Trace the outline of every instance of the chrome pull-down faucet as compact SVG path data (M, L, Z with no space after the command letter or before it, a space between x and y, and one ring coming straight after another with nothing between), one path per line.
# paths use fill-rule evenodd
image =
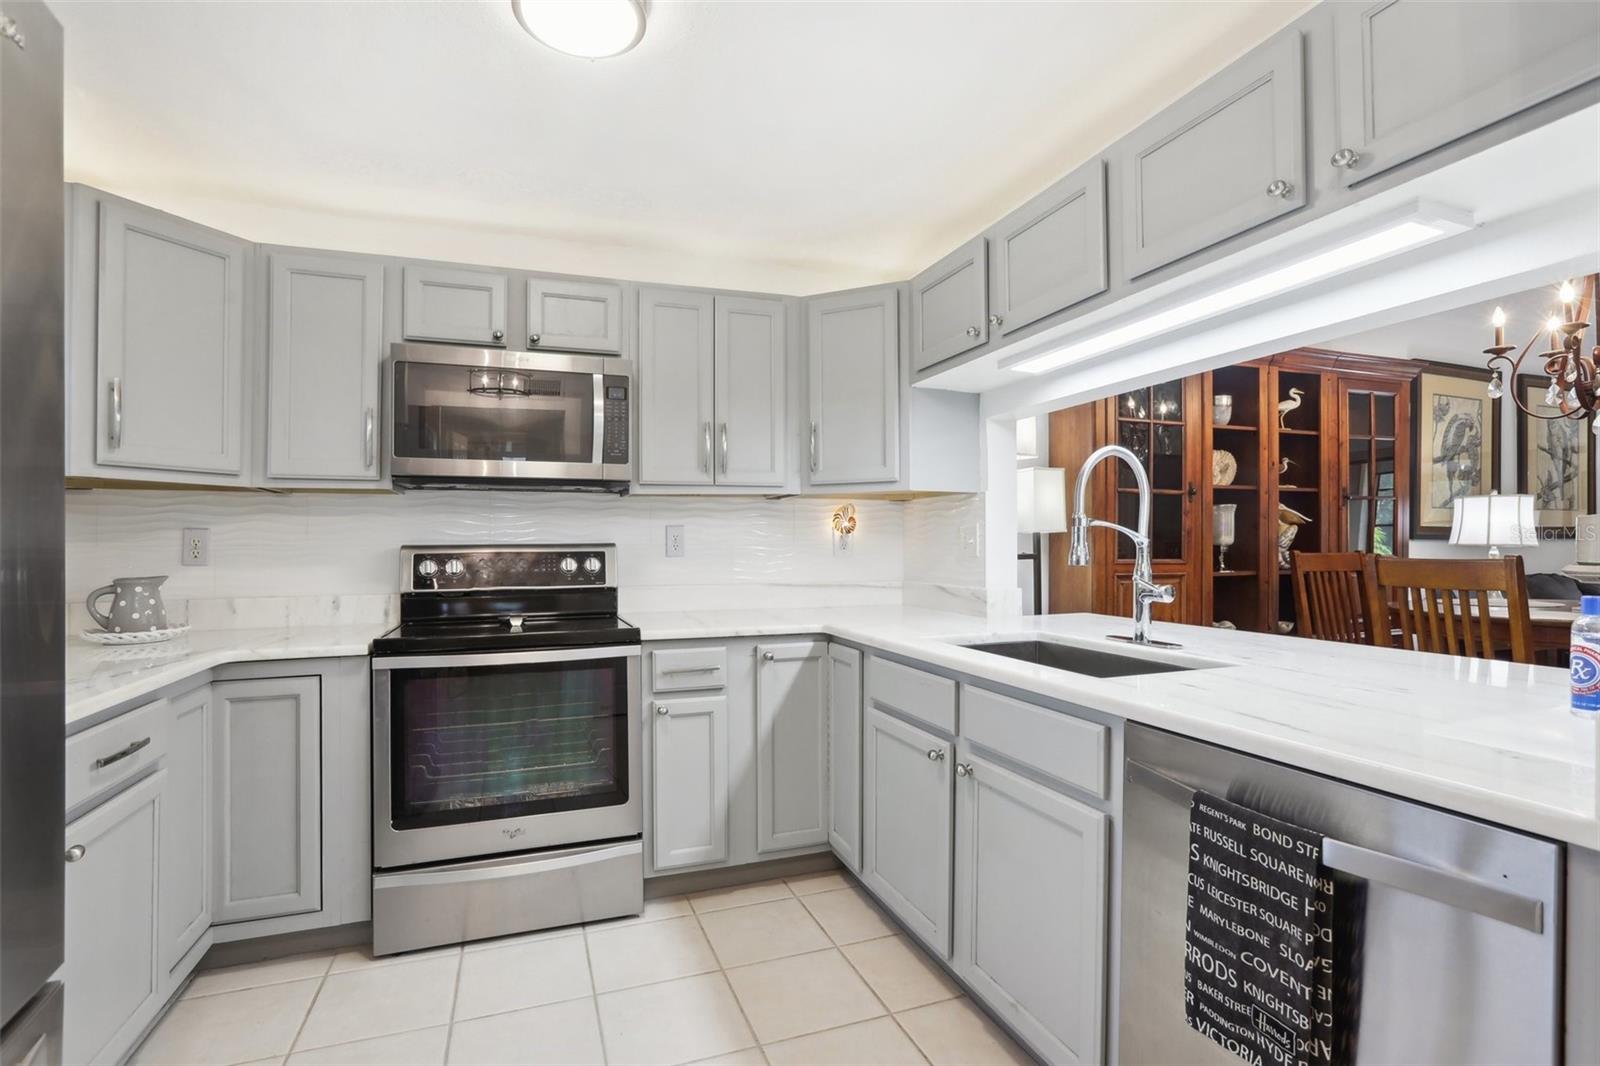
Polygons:
M1091 559L1088 529L1096 526L1108 528L1126 535L1134 545L1135 555L1132 579L1132 611L1133 633L1131 637L1111 636L1116 639L1143 645L1173 647L1178 645L1151 639L1149 635L1151 607L1152 603L1172 603L1176 595L1171 585L1158 585L1153 582L1149 526L1152 495L1148 478L1142 464L1133 452L1119 445L1106 445L1092 452L1080 470L1075 484L1070 546L1067 562L1068 566L1087 566ZM1091 472L1100 462L1109 458L1119 458L1132 470L1139 494L1138 529L1132 530L1113 522L1089 518L1086 513L1086 489Z

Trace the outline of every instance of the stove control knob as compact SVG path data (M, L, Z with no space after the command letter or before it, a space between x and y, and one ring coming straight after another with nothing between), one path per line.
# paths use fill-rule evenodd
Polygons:
M578 568L578 563L576 559L571 556L566 556L561 561L559 565L562 574L570 576L575 574Z
M424 559L417 563L417 573L424 578L432 577L436 574L439 568L437 563L430 559Z
M457 577L463 574L465 570L464 565L459 558L451 558L446 563L444 568L447 575L453 577Z
M584 569L588 574L593 575L598 574L602 568L601 560L595 556L590 556L585 559L583 565Z

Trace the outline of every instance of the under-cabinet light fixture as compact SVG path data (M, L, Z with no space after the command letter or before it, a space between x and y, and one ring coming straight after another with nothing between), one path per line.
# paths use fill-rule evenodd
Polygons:
M645 9L641 0L512 0L513 13L524 30L541 43L554 50L577 58L596 59L619 55L632 49L644 35L646 21Z
M1135 317L1113 327L1076 338L1059 347L1021 360L1004 368L1036 375L1167 333L1177 329L1436 241L1473 228L1471 212L1427 201L1417 201L1328 241L1300 251L1280 265L1233 277L1209 291L1154 312Z

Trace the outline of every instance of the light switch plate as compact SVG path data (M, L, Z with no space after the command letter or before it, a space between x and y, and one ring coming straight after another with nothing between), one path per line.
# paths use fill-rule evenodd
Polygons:
M670 558L676 558L683 557L685 553L685 528L681 525L667 525L665 529L665 557Z
M180 565L186 566L203 567L209 565L209 528L184 528L182 532Z

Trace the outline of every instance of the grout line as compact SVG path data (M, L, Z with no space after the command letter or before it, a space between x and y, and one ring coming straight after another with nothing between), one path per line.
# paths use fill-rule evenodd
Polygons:
M465 954L464 949L458 949L457 956L457 967L452 989L451 1001L446 1023L447 1030L444 1052L444 1061L448 1063L456 1020L455 1013L459 999L459 992L462 972L464 968Z
M588 926L583 926L580 933L583 937L585 958L589 977L590 991L589 997L602 1052L602 1060L609 1064L611 1060L606 1045L604 1030L598 1011L598 992L594 977L594 972L588 937ZM640 924L654 924L652 921Z
M713 945L712 950L713 957L718 963L717 974L722 978L749 1033L754 1046L758 1049L762 1048L760 1039L737 992L728 976L727 970ZM694 910L691 902L691 911L702 936L710 947L711 942L700 920L699 912ZM762 1058L766 1060L765 1050L760 1051Z
M895 1011L889 1008L872 986L870 981L849 956L841 949L840 953L853 971L874 996L885 1010L885 1014L906 1038L925 1062L931 1062L931 1059L914 1037L901 1022ZM858 941L855 943L866 943L891 937L897 935L892 933L887 936L864 941ZM921 954L920 948L911 944L912 951Z
M290 1043L289 1049L285 1053L283 1061L286 1063L288 1059L296 1050L310 1016L316 1005L325 986L329 974L325 974L318 980L318 984Z

